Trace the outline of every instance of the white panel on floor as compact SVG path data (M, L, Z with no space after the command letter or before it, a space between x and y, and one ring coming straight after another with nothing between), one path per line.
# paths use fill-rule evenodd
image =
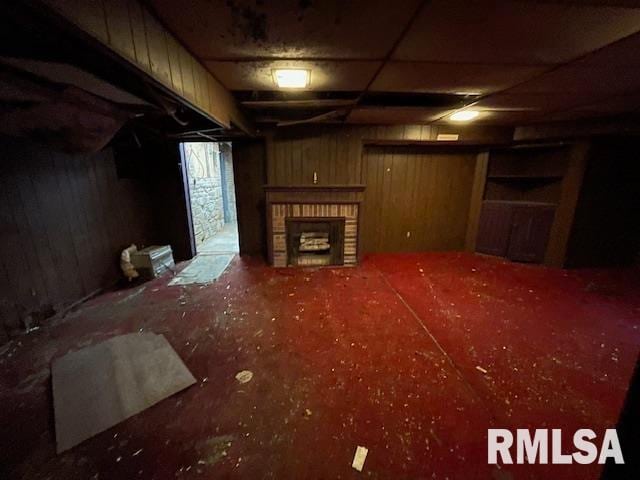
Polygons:
M170 286L178 285L201 284L208 284L218 279L228 266L233 258L235 254L199 254L192 260L190 264L172 279L169 283Z
M52 380L57 448L58 454L138 413L193 384L196 380L167 341L164 336L151 333L134 333L115 337L96 345L72 352L54 360L52 364Z

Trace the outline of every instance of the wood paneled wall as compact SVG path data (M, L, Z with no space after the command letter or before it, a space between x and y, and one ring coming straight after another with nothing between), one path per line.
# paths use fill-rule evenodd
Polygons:
M640 163L638 159L638 139L633 137L615 137L596 139L590 148L587 163L581 168L584 178L581 188L572 190L576 217L572 217L572 228L566 232L568 240L566 266L571 267L594 267L630 265L640 260Z
M265 142L234 142L233 153L241 253L259 254L263 252L266 247L264 201L264 185L284 186L313 184L313 173L317 172L318 185L358 185L366 183L366 171L363 167L363 146L365 141L372 140L434 141L438 133L459 133L461 141L494 142L506 142L511 139L513 130L508 128L443 126L435 127L420 125L380 126L304 125L297 127L287 127L266 132ZM464 247L464 233L461 241L455 232L455 246ZM460 215L466 216L468 205Z
M116 53L133 65L185 100L189 104L222 125L228 127L232 123L245 130L251 129L247 120L238 108L232 96L219 81L204 68L185 48L154 16L140 0L42 0L42 2Z
M434 141L439 133L459 133L460 141L485 143L494 142L506 142L511 141L513 130L508 128L492 127L462 127L450 125L437 126L419 125L366 126L303 125L305 126L284 128L269 132L267 136L267 177L269 185L304 185L313 183L313 173L317 172L318 184L322 185L341 184L364 184L362 161L362 149L365 142L370 140L393 141Z
M74 302L115 281L119 276L119 256L121 249L133 242L143 245L151 243L155 235L150 197L147 188L138 181L117 178L112 149L107 149L89 156L55 153L31 143L0 137L0 240L0 312L3 322L15 326L18 318L32 311L40 311L46 306L57 307Z
M273 185L298 185L313 184L314 172L317 174L318 184L322 185L339 184L356 184L361 183L361 133L359 129L321 125L313 128L292 129L280 132L268 138L268 184Z
M267 245L266 232L265 194L264 187L266 180L266 164L265 145L262 140L234 142L232 146L236 203L237 212L240 254L259 255L266 256Z
M477 153L472 151L459 151L454 153L442 149L406 147L366 147L363 156L363 175L366 185L362 219L362 249L364 253L375 252L403 252L457 250L464 250L474 176L477 160Z

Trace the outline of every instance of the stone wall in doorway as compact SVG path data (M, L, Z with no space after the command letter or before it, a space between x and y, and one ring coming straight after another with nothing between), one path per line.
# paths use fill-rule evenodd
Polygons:
M222 187L226 189L227 206L226 219L226 223L235 223L237 220L234 177L231 144L221 143L219 146L223 162L225 173L225 185Z
M218 144L214 143L193 142L184 144L185 155L188 168L192 216L195 236L196 246L200 245L220 231L224 225L224 214L222 190L222 178L220 167Z

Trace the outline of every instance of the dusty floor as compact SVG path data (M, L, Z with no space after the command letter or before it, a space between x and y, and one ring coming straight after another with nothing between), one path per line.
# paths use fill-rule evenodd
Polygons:
M0 478L105 479L239 478L314 479L360 478L521 479L596 479L599 465L491 467L486 464L486 428L592 428L598 432L615 425L640 346L640 278L637 270L566 271L512 264L485 257L454 253L373 256L357 268L273 269L256 260L237 258L214 285L167 287L168 276L133 289L106 294L94 300L62 322L17 339L0 349ZM55 453L49 371L51 358L116 335L141 330L164 334L200 382L58 457ZM362 474L349 467L357 445L368 446L369 452ZM245 368L255 373L250 383L239 384L234 375Z
M197 247L197 254L203 254L235 253L239 252L238 227L236 222L226 223L222 229L212 237Z

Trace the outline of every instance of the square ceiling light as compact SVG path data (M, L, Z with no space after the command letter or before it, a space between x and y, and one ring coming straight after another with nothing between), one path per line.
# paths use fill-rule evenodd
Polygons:
M310 76L310 71L306 69L275 69L273 72L274 81L279 88L298 89L306 88L309 84Z
M450 115L450 120L457 122L467 122L472 120L479 116L480 112L476 110L461 110Z

